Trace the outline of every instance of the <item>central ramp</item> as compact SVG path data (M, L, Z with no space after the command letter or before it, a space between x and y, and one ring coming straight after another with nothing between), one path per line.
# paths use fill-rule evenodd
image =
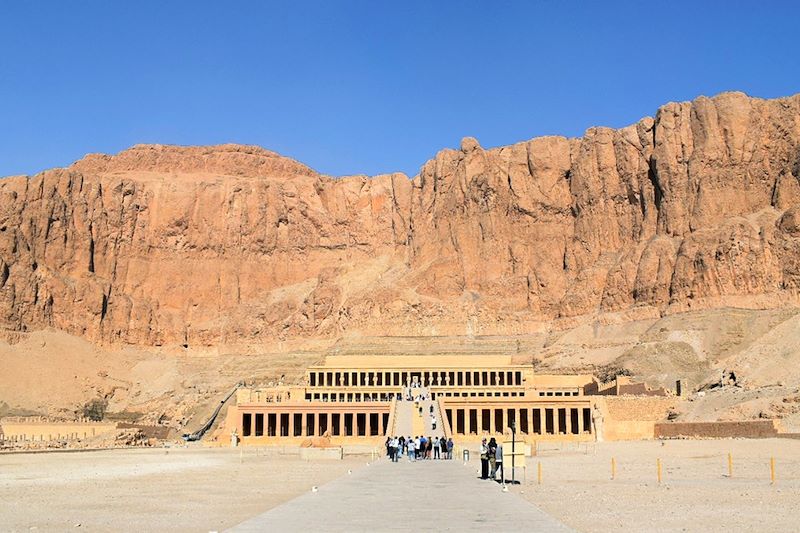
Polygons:
M229 531L238 532L285 531L307 532L320 530L337 532L354 531L443 531L566 532L571 530L530 503L510 492L504 493L496 482L479 480L474 472L479 463L473 460L467 467L458 461L421 461L410 463L404 459L396 464L384 459L323 486L316 492L308 493L240 524Z

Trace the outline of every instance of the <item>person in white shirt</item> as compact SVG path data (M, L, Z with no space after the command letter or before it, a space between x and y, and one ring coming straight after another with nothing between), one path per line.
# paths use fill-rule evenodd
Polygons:
M483 438L481 444L480 448L481 470L481 479L488 479L489 461L488 455L489 451L486 438Z

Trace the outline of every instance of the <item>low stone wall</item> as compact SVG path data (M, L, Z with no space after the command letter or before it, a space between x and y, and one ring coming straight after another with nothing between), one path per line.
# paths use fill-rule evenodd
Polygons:
M340 447L333 447L329 448L299 448L299 457L304 460L341 460L343 456L343 449Z
M641 440L649 440L653 439L655 422L651 421L618 421L610 420L604 424L602 439L608 441Z
M4 419L0 421L4 439L14 442L27 441L39 441L68 440L90 438L101 434L116 431L116 423L81 421L83 422L58 422L21 419Z
M654 424L655 438L770 438L778 436L778 428L773 420L752 420L750 421L715 422L671 422Z

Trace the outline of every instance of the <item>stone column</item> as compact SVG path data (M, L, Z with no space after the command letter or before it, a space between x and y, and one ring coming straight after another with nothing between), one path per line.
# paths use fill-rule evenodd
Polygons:
M383 417L383 413L379 411L378 418L378 423L379 435L381 436L385 435L386 429L384 426Z
M294 435L294 431L295 417L293 412L289 412L288 417L288 421L287 436L289 437L293 437Z
M490 424L490 429L489 433L494 435L495 431L495 409L490 407L489 411L490 417L489 416Z
M465 422L464 423L464 434L466 435L470 435L472 430L471 423L471 409L468 408L468 409L463 410L465 411L464 418Z
M578 435L583 434L584 430L583 423L583 409L582 407L578 407L577 411L578 417L577 425L578 433Z
M250 436L255 436L255 413L251 413L250 422ZM264 414L265 424L266 426L266 420L267 416L268 415Z
M365 436L369 437L371 434L372 427L371 426L371 412L367 412L365 415Z
M339 422L339 436L346 436L345 419L345 413L341 411Z

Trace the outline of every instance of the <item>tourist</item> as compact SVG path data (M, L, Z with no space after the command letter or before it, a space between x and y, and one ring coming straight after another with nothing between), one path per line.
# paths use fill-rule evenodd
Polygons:
M398 455L399 441L397 437L395 436L392 441L392 454L393 462L397 462L398 460Z
M430 418L432 430L434 430L435 432L437 425L437 418L434 416L432 414Z
M489 464L488 453L488 448L486 438L483 438L481 444L480 448L481 468L481 479L488 479L488 470Z
M495 459L495 472L500 472L500 482L504 484L503 456L503 451L502 444L498 443L496 448Z
M411 462L416 460L416 444L414 440L409 437L408 441L407 442L408 457L408 461Z
M391 437L387 437L385 444L387 457L391 458L392 456L391 447L392 439Z
M441 458L440 453L440 442L438 436L434 438L433 445L433 459L439 459Z
M399 439L399 446L398 451L399 455L405 455L406 451L406 440L404 436L400 436Z
M423 435L420 439L420 447L421 457L423 460L427 458L426 453L427 455L427 448L428 442L427 438Z
M494 481L496 472L496 459L497 443L494 437L489 440L487 454L489 459L490 471L489 475Z
M454 444L452 438L449 438L446 445L447 449L447 459L453 460L452 459Z

